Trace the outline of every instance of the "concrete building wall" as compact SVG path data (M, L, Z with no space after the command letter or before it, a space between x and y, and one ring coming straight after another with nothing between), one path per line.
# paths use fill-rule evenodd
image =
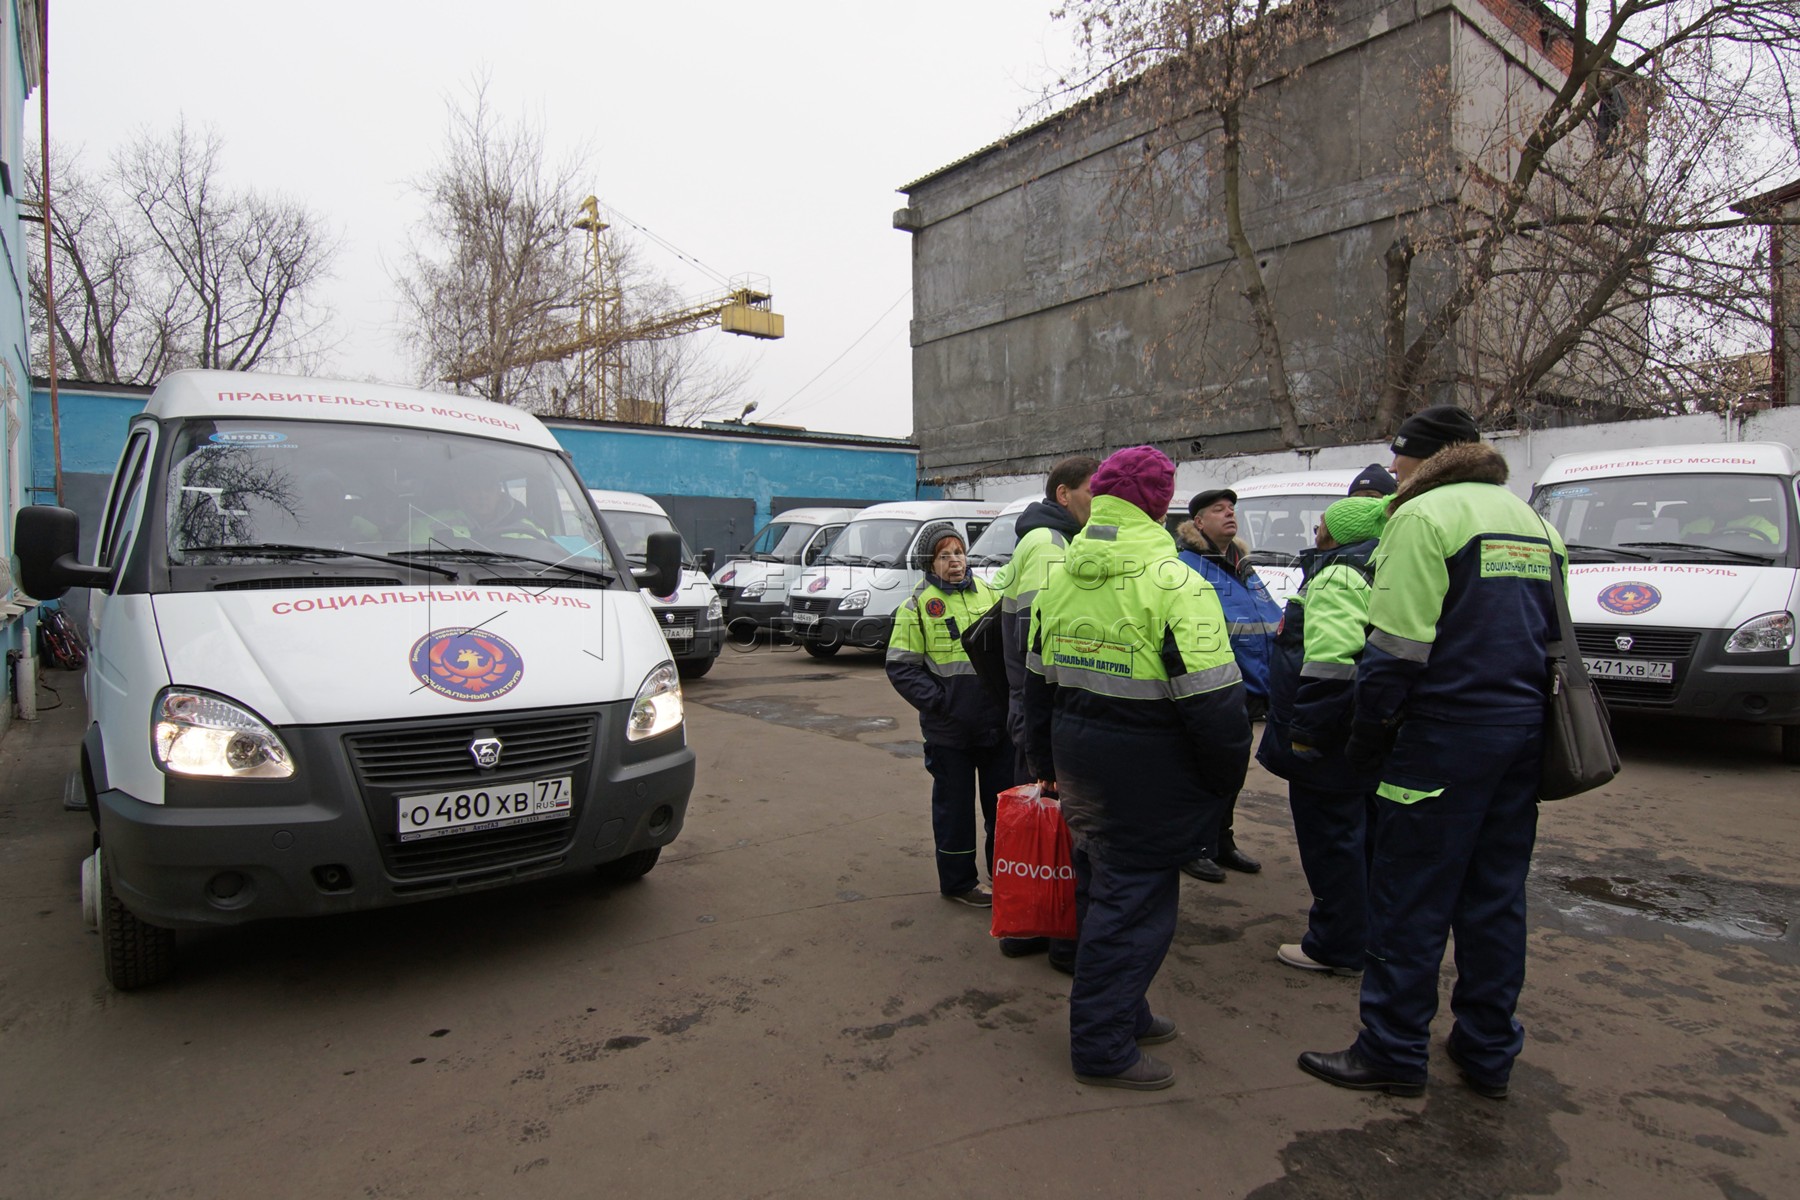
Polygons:
M1115 183L1143 158L1145 126L1118 99L1078 107L910 185L896 223L914 237L914 409L922 479L950 483L997 472L1043 470L1062 455L1151 441L1176 454L1259 451L1281 445L1240 282L1219 215L1223 208L1207 155L1194 149L1170 169L1190 182L1148 226L1123 234ZM1254 147L1278 147L1246 165L1246 224L1277 309L1297 412L1308 440L1322 445L1365 430L1380 386L1386 251L1400 226L1437 222L1463 186L1460 166L1481 151L1493 123L1470 118L1471 111L1517 109L1556 86L1563 65L1537 34L1537 18L1510 0L1342 0L1332 32L1293 51L1304 67L1259 89ZM1427 367L1422 402L1457 401L1472 377L1467 340L1450 339ZM1413 267L1414 312L1426 308L1450 286L1449 263L1422 257ZM1161 269L1146 278L1141 250L1151 242Z

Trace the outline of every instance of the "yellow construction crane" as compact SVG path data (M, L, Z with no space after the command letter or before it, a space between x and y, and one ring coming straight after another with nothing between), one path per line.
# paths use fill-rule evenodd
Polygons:
M608 249L604 234L611 227L600 218L597 198L588 196L579 207L580 216L571 226L588 234L576 325L503 355L498 362L472 356L443 378L446 383L467 383L499 371L576 357L573 416L661 423L664 415L654 402L637 401L623 395L624 349L629 343L672 338L717 324L725 332L765 339L783 338L785 318L772 310L769 291L744 283L735 285L722 294L626 324L622 316L622 289L607 269Z

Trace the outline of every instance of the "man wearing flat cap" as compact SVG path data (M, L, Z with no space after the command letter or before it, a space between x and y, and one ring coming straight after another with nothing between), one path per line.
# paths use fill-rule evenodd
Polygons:
M1502 1099L1525 1033L1514 1016L1526 969L1525 883L1535 839L1543 725L1549 696L1548 647L1559 627L1551 573L1565 571L1565 549L1557 533L1505 487L1508 466L1462 409L1446 405L1426 409L1403 422L1392 444L1398 489L1375 554L1367 645L1357 669L1349 760L1378 778L1367 953L1359 1002L1363 1029L1348 1049L1300 1054L1300 1068L1339 1087L1421 1095L1429 1075L1429 1026L1437 1010L1439 973L1447 939L1454 932L1456 973L1446 1054L1470 1088L1483 1098Z
M1252 720L1260 719L1267 707L1269 667L1282 612L1248 559L1249 546L1238 536L1235 492L1227 488L1200 491L1189 501L1190 520L1179 525L1175 533L1181 560L1207 580L1217 594L1228 623L1232 649L1243 677L1247 710ZM1209 842L1204 853L1182 867L1189 876L1211 883L1225 882L1225 868L1256 874L1262 865L1239 847L1234 838L1235 795L1225 805L1218 832Z

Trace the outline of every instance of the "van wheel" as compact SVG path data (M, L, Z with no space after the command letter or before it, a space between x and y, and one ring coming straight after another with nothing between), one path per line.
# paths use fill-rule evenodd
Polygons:
M604 880L616 883L628 883L641 879L650 872L657 862L660 855L660 846L632 853L598 867L597 871Z
M117 897L112 887L103 851L96 851L99 898L99 932L106 978L117 990L128 991L162 982L172 974L175 966L175 931L147 924L127 909Z
M1800 764L1800 726L1794 725L1786 725L1781 727L1781 758L1788 763Z
M836 655L841 647L841 642L824 642L808 640L803 643L807 654L816 659L827 659Z
M716 656L703 659L676 660L677 673L684 679L695 679L705 676L712 668L716 660Z

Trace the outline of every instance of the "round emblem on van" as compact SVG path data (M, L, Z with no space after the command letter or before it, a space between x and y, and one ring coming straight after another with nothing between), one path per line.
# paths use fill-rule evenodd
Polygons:
M1615 648L1621 652L1628 652L1635 646L1635 639L1628 635L1621 635L1614 638Z
M827 585L828 581L826 577L822 575L809 583L806 590L810 593L816 593L824 589Z
M1658 605L1662 598L1660 591L1652 585L1640 582L1626 582L1612 585L1602 590L1597 597L1597 604L1606 611L1621 615L1636 615L1650 610Z
M470 752L477 766L484 769L489 769L498 765L501 759L503 747L501 740L495 737L475 738L470 745Z
M480 702L494 699L512 690L523 676L522 658L509 641L489 632L457 628L432 631L414 643L410 655L410 664L416 677L434 692L459 700Z
M925 610L928 616L935 618L942 617L946 611L946 607L942 599L934 597L926 601Z

